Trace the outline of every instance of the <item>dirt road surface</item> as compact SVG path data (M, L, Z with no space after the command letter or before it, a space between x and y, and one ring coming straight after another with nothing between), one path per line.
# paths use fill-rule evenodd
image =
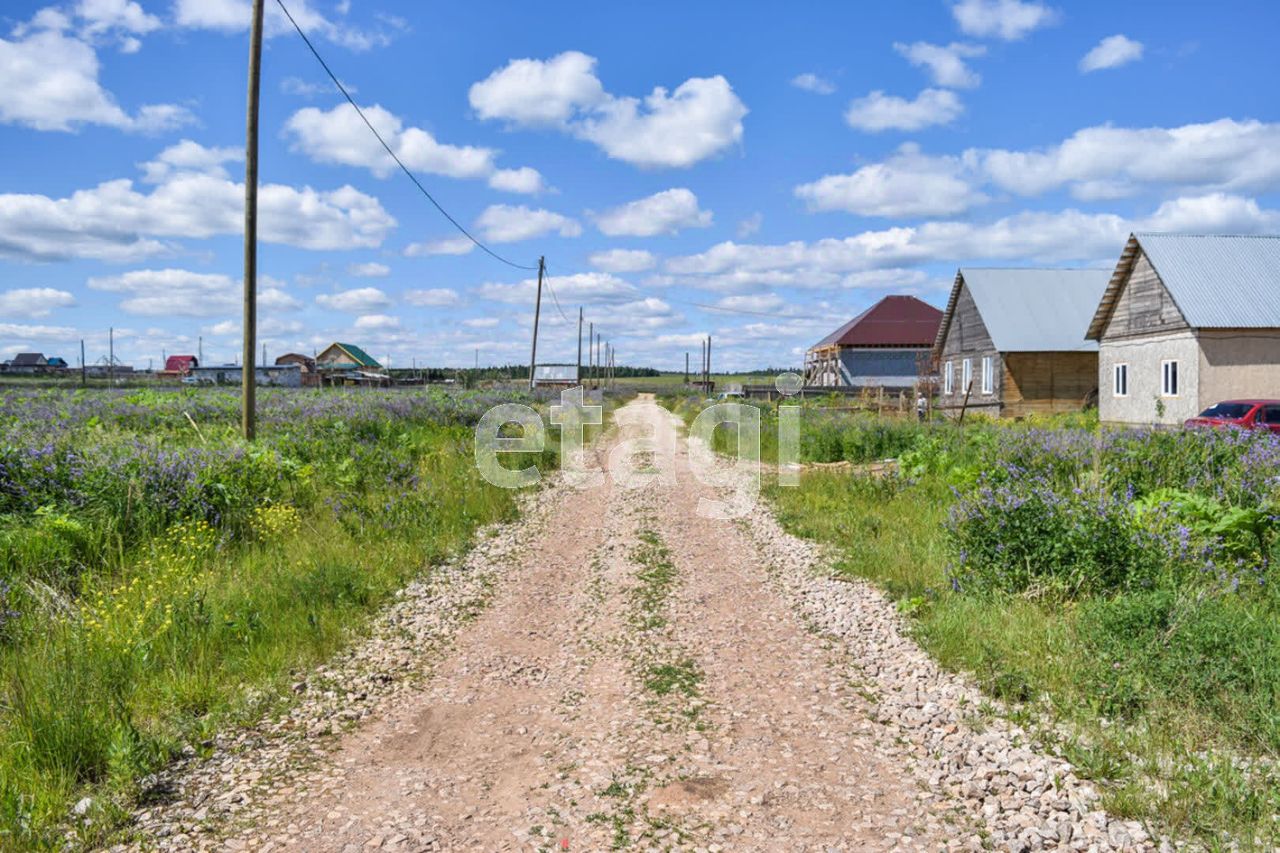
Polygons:
M305 775L236 788L255 805L221 827L164 826L138 846L192 846L241 850L849 850L922 849L1137 849L1146 846L1140 829L1109 821L1073 791L1059 791L1051 774L1014 736L958 732L957 719L965 701L898 630L890 605L868 592L856 607L822 602L851 588L810 587L794 566L780 570L766 556L784 540L760 508L746 522L705 518L698 501L723 498L723 490L695 478L677 420L647 398L619 409L617 428L587 455L612 475L593 489L556 488L542 493L540 518L492 581L483 610L437 648L419 650L425 680L377 704L360 723L340 732ZM917 677L939 692L902 701L893 684ZM655 435L664 451L626 453L626 441ZM251 758L210 781L228 787ZM858 619L858 607L876 607L875 619ZM910 667L900 678L884 656ZM998 763L1026 765L1009 774Z

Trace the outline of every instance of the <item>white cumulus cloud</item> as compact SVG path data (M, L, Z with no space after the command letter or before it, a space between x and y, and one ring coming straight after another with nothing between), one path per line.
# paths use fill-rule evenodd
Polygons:
M0 122L49 131L73 131L84 125L102 125L135 132L156 132L169 130L192 122L195 118L185 108L169 104L146 105L129 114L99 82L100 63L96 49L89 41L67 30L73 23L66 15L55 13L36 16L31 23L16 28L10 40L0 38ZM105 20L86 23L96 33L112 28Z
M811 72L805 72L792 78L791 85L802 90L824 95L831 94L836 91L835 85L830 81Z
M894 43L894 49L914 65L928 69L935 85L952 88L972 88L980 85L981 77L966 65L965 60L982 56L986 53L986 47L961 43L953 43L943 46L925 42L903 43Z
M700 209L696 195L687 188L673 188L619 206L596 215L595 220L600 232L610 236L632 236L647 237L662 234L676 234L682 228L698 228L711 226L713 217L712 212Z
M914 100L888 95L878 90L851 102L845 114L847 123L857 129L872 132L891 130L916 131L932 125L948 124L963 112L963 104L953 91L943 89L928 88L921 91Z
M69 307L76 304L75 297L70 292L46 287L38 288L21 288L0 292L0 316L13 317L40 318L48 316L57 308Z
M358 277L366 277L371 278L388 276L391 271L390 267L384 264L376 262L366 262L364 263L355 263L348 265L347 270L348 274Z
M321 294L316 296L315 301L322 307L337 311L359 314L366 314L391 305L391 300L382 290L372 287L365 287L346 290L332 294Z
M435 288L431 289L419 289L406 291L403 296L408 304L419 307L446 307L460 304L461 300L459 294L454 290L447 288Z
M543 209L532 209L525 206L491 205L483 211L475 221L485 240L495 243L518 242L551 233L556 233L563 237L575 237L581 234L581 225L574 220L561 214Z
M606 272L619 273L636 272L649 269L656 265L656 258L651 252L643 250L622 249L618 248L594 253L589 256L588 261L591 265Z
M1103 39L1080 60L1079 67L1082 74L1120 66L1141 59L1144 51L1144 45L1121 34L1116 34Z
M865 216L900 217L954 215L988 199L976 190L970 177L970 170L959 157L932 157L921 154L917 145L905 144L887 161L864 166L851 174L827 175L816 181L796 187L795 192L814 211L844 211Z
M125 262L174 250L165 238L197 239L242 233L244 185L213 174L177 170L166 176L148 192L139 191L131 180L118 178L58 199L36 194L0 194L0 256L29 260L57 260L80 257ZM259 190L259 234L261 241L317 250L377 247L396 224L377 199L348 186L328 191L265 183ZM147 168L157 178L156 168Z
M967 34L979 37L993 37L1008 41L1018 40L1037 29L1056 23L1059 17L1057 10L1042 3L1023 0L960 0L952 6L953 16L961 30Z
M470 103L480 118L506 121L514 125L555 127L599 146L609 157L643 167L687 167L716 154L742 139L742 120L747 110L724 77L690 78L671 91L657 86L644 99L609 94L595 73L596 58L571 50L544 61L526 58L513 60L470 88Z

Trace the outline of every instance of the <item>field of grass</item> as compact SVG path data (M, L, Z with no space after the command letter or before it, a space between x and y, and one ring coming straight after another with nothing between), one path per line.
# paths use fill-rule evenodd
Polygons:
M1280 442L1268 434L1109 432L1078 416L1028 425L924 423L805 410L800 455L805 462L900 460L900 475L877 479L842 471L807 471L798 487L783 487L767 476L766 494L786 527L798 535L837 546L840 570L872 581L888 592L912 621L917 638L945 667L970 673L990 695L1009 702L1013 714L1100 786L1107 810L1212 848L1274 849L1280 834L1280 591L1275 567L1280 555ZM762 406L763 459L776 460L776 419ZM728 431L716 433L717 450L733 452ZM681 410L689 421L698 407L686 399Z
M136 800L139 781L186 748L199 751L214 731L258 718L287 704L289 673L322 661L360 632L372 614L411 578L461 552L479 526L514 517L515 494L484 483L474 469L471 427L483 411L511 396L425 392L266 391L260 399L261 440L249 447L236 438L237 397L213 389L162 393L11 391L0 395L0 849L62 849L70 807L84 796L92 797L92 821L75 822L76 847L105 841ZM552 446L534 458L511 458L506 464L552 466L557 454Z

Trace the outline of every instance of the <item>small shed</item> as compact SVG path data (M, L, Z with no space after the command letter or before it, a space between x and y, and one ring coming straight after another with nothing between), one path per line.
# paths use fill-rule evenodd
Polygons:
M558 387L567 388L579 384L578 366L574 364L548 364L535 365L533 378L535 387Z
M940 409L955 416L966 408L995 416L1016 417L1081 410L1097 400L1098 345L1084 337L1110 274L1110 270L1084 269L964 268L958 270L934 347L941 373Z
M62 357L56 356L51 356L46 360L47 367L54 369L61 370L68 368L68 363Z
M1280 236L1261 236L1134 233L1129 238L1094 313L1086 335L1100 346L1098 381L1101 389L1099 415L1104 422L1130 424L1179 424L1219 401L1280 397Z
M805 361L805 386L840 388L880 388L898 390L914 388L921 376L931 375L930 356L942 318L941 310L915 297L907 295L893 295L885 297L833 332L808 350Z

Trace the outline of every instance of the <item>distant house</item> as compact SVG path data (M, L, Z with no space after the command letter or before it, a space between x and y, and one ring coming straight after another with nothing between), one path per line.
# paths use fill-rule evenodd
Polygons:
M320 371L378 371L382 369L381 365L359 346L347 343L335 342L320 353L315 359L315 368Z
M1280 398L1280 236L1190 235L1137 233L1130 237L1093 316L1086 335L1099 345L1100 418L1105 422L1135 424L1176 424L1217 402L1231 399Z
M937 308L912 296L896 295L884 298L839 328L808 350L805 361L805 385L828 387L873 387L891 389L911 389L921 376L932 374L930 355L943 314Z
M534 370L534 386L539 387L566 388L579 384L578 369L577 364L538 364Z
M278 365L293 364L297 364L304 374L316 372L316 359L300 353L287 353L276 358L274 363Z
M166 360L163 373L182 376L188 375L193 368L199 366L198 358L194 355L169 355Z
M301 372L301 383L307 386L318 385L320 378L317 370L316 359L301 353L288 353L275 358L275 364L280 366L287 365L297 365Z
M994 416L1019 417L1034 413L1053 413L1083 409L1097 398L1098 345L1084 336L1110 275L1110 270L965 268L958 270L934 348L941 372L940 408L954 416L965 408Z
M301 387L301 372L297 365L259 365L254 368L255 384L261 386ZM190 373L191 380L198 384L219 385L238 385L242 383L243 370L241 365L197 366L191 368Z
M21 373L34 373L42 371L47 365L47 360L42 353L19 353L14 356L9 365L10 372Z

